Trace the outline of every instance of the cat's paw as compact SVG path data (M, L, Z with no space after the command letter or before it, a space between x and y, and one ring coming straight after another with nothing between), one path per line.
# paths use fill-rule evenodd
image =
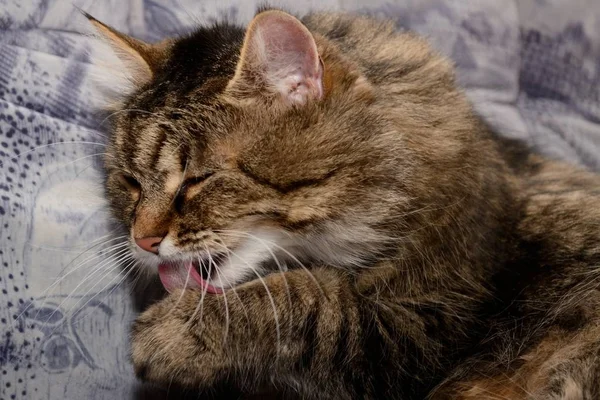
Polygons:
M183 293L179 292L173 293L160 302L152 306L139 317L133 325L131 339L132 359L137 377L144 380L164 385L173 384L189 388L199 388L210 387L224 367L222 345L211 339L211 329L202 329L201 322L198 317L200 293L188 290ZM205 319L210 313L205 304L202 311Z

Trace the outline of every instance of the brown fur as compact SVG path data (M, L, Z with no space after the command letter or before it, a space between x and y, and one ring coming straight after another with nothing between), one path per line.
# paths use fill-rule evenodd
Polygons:
M137 373L146 380L218 393L224 386L244 394L277 393L283 397L365 399L477 398L542 399L596 398L600 371L594 359L600 349L597 281L600 252L600 179L594 175L529 154L521 145L498 139L476 116L463 94L455 88L452 64L431 50L425 41L408 33L397 33L392 23L339 14L312 14L302 20L314 38L324 69L322 98L298 107L288 107L258 90L254 96L229 90L240 58L243 32L223 25L172 41L165 59L149 61L152 79L127 98L123 112L116 115L107 160L107 193L116 217L137 237L168 234L181 252L238 247L242 239L218 233L226 229L245 231L258 227L286 231L298 263L279 253L291 268L240 284L219 296L190 291L173 293L141 315L132 331L132 356ZM139 189L126 186L123 175L137 179Z

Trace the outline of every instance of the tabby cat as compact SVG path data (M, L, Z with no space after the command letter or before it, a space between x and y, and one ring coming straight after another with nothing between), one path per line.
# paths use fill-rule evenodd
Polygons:
M106 163L106 191L114 216L130 231L132 251L147 270L157 271L169 295L147 309L134 323L131 339L133 364L140 379L228 398L233 395L320 399L600 399L600 180L596 175L532 154L521 144L497 137L477 116L455 83L453 66L414 34L397 32L391 22L343 14L315 13L299 19L282 11L263 8L245 29L226 22L198 29L181 37L150 44L133 39L88 16L101 37L112 47L133 86L116 105Z

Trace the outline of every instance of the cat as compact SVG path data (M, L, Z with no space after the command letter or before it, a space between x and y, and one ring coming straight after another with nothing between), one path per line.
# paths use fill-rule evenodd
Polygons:
M246 29L224 21L153 45L131 38L88 16L101 38L111 46L131 84L115 107L106 160L106 193L113 214L131 234L131 249L145 269L156 271L169 294L141 314L132 327L131 354L136 374L145 381L197 390L206 395L330 399L600 399L600 300L598 272L600 265L600 179L595 174L536 155L521 143L499 137L478 117L462 92L456 87L452 63L431 49L425 40L411 33L397 31L391 22L350 14L314 13L299 19L281 10L261 8Z

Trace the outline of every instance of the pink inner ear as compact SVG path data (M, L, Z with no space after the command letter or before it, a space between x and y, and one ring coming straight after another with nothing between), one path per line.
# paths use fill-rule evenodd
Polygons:
M261 79L271 91L279 93L288 104L302 104L311 99L318 99L323 95L322 82L322 69L315 41L308 29L299 21L290 15L277 11L268 11L257 16L251 25L246 40L246 51L241 62L251 69L250 73L262 75Z

